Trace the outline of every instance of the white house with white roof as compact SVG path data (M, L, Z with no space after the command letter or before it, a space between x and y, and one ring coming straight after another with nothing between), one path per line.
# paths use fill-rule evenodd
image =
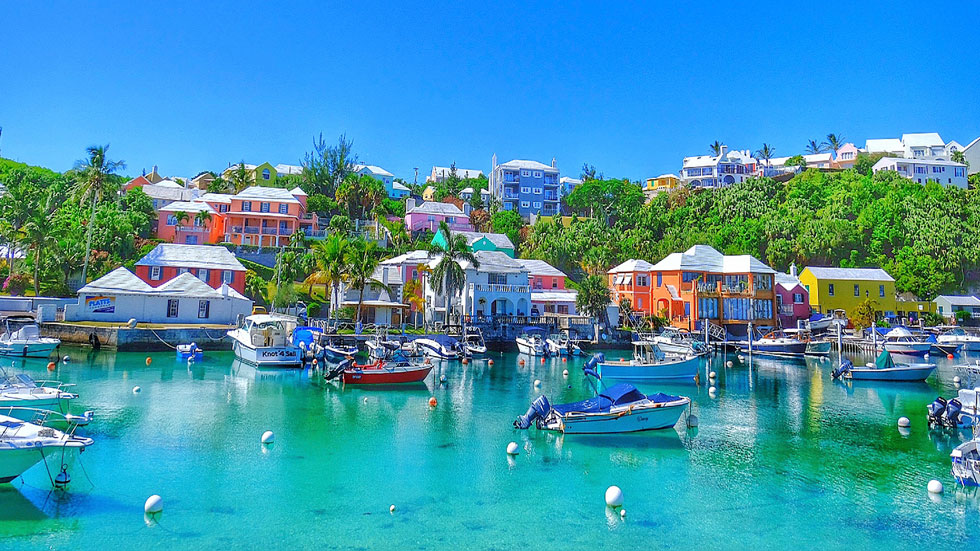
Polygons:
M963 155L965 160L968 164L968 174L973 174L980 173L980 137L978 137L962 148Z
M464 203L463 210L451 203L432 201L415 204L414 198L408 198L406 202L406 208L405 223L408 230L414 232L426 230L434 233L438 231L441 221L446 223L452 231L473 231L474 227L469 220L469 204Z
M516 259L528 272L529 283L531 291L532 314L545 314L576 315L575 303L577 296L577 291L566 288L565 283L568 276L560 270L542 260L530 259Z
M905 147L901 140L897 138L891 138L887 139L867 139L864 151L870 154L882 153L895 156L900 156L904 155Z
M450 175L452 171L452 167L447 167L433 166L431 172L426 178L426 183L437 183L444 182ZM478 178L483 175L482 170L476 169L465 169L455 168L457 176L461 179L471 179Z
M908 158L884 157L877 161L872 168L873 172L889 170L895 171L900 175L911 179L919 183L924 184L931 180L944 185L950 185L966 189L968 185L966 165L936 158L918 158L914 159Z
M945 295L939 295L933 301L936 305L937 313L945 318L953 318L958 311L964 311L968 313L973 320L980 320L980 298L970 295L963 296Z
M703 155L684 158L680 178L682 183L695 188L715 188L726 187L736 183L740 183L752 177L756 171L757 161L752 156L750 151L729 150L723 144L720 155Z
M450 299L451 309L456 315L460 314L477 318L518 315L523 316L531 314L531 293L528 281L528 271L521 263L504 253L497 251L476 251L475 255L479 268L466 261L458 263L465 273L465 281L462 289ZM429 319L443 319L446 308L446 298L435 291L430 276L425 281L424 289L427 305ZM428 264L433 270L442 258L437 252Z
M65 321L95 321L125 323L132 319L142 323L187 324L234 324L238 316L250 314L253 302L225 284L215 289L189 273L185 273L156 288L152 287L124 267L120 267L106 275L89 283L78 290L78 303L66 305L65 312Z

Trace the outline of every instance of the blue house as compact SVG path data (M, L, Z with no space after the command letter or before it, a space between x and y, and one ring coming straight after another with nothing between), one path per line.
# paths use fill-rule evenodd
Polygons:
M553 158L551 166L528 160L513 160L499 165L495 154L492 161L493 167L490 176L489 187L493 197L500 200L503 209L516 211L526 220L533 214L544 216L553 216L560 213L561 186L559 172Z

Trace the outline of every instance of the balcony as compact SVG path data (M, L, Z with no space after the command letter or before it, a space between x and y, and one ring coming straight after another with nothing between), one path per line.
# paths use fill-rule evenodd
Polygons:
M470 283L469 286L470 292L491 293L530 293L530 285L491 284L478 284Z
M434 233L438 231L440 226L440 221L423 221L425 222L414 223L412 226L411 231L420 231L427 230ZM460 223L456 222L452 223L447 223L449 229L455 231L473 231L473 226L468 223Z
M314 230L311 228L306 228L303 230L306 236L312 239L321 239L326 237L327 232L324 230Z
M784 304L779 307L779 314L785 316L792 316L794 313L794 309L793 305L788 304Z
M259 227L253 226L246 226L244 227L240 226L233 226L232 229L232 233L259 234Z
M553 193L545 193L544 196L544 200L549 201L558 201L559 199L557 194Z
M264 235L275 235L279 232L277 232L277 228L273 227L262 227L260 232Z
M506 189L503 195L503 199L509 199L513 200L515 199L519 199L519 195L518 193L507 190Z
M205 233L209 231L209 229L205 227L199 226L181 226L179 231L182 233Z

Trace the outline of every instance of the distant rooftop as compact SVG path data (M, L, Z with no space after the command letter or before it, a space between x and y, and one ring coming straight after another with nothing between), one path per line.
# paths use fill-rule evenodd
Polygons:
M807 266L804 271L809 270L813 275L819 279L859 280L876 281L895 281L885 270L878 268L843 268L827 267Z
M223 246L207 245L196 245L161 243L136 263L136 266L159 266L244 271L246 269L231 252Z
M290 191L282 188L255 186L251 186L237 194L236 198L241 199L248 199L297 203L299 202Z

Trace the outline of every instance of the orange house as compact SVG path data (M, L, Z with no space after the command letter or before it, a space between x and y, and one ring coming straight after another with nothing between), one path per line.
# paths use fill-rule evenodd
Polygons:
M750 322L757 326L777 327L778 312L774 290L774 270L751 255L725 256L710 246L697 245L682 253L673 253L654 265L641 260L631 260L609 271L610 286L617 304L624 298L629 298L634 310L649 315L653 314L668 318L673 326L690 330L701 330L703 320L722 326L735 336L745 335Z
M173 243L194 245L215 243L219 242L224 232L225 220L218 212L207 203L199 201L176 201L161 208L158 215L156 234L159 239ZM180 213L186 214L186 218L180 219Z
M299 230L312 237L316 237L316 215L306 212L306 194L299 188L288 190L279 188L252 186L231 197L228 209L224 215L225 221L223 232L224 241L236 244L268 246L282 246L287 245L291 236Z

